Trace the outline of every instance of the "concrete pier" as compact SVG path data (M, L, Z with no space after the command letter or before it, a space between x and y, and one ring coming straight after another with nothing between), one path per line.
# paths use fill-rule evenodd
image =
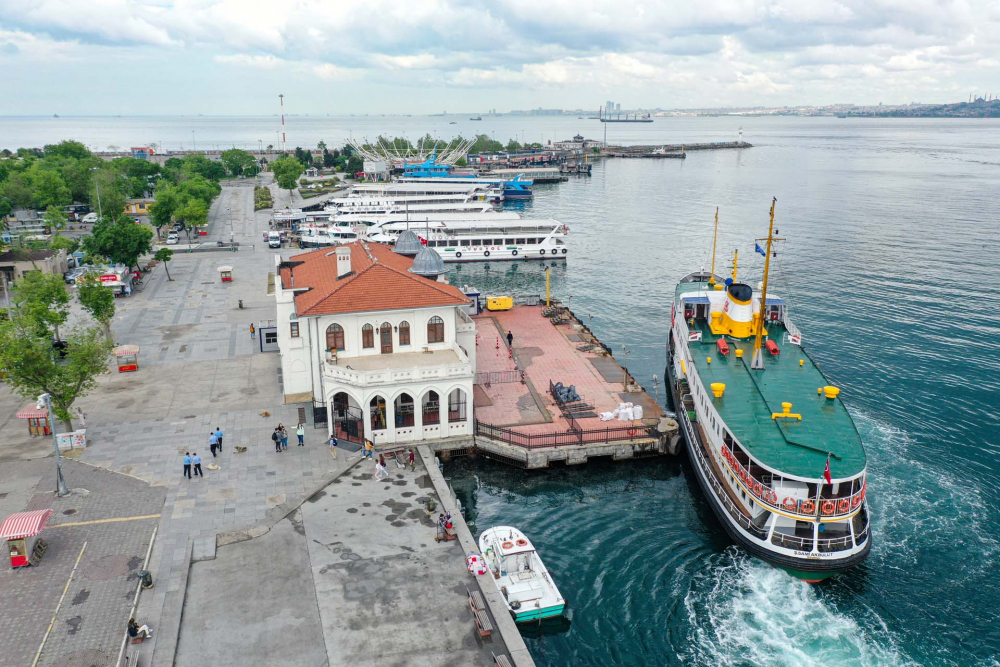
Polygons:
M734 142L719 142L665 145L608 146L602 151L602 155L609 157L634 158L682 158L686 152L708 150L719 150L753 148L752 144L742 141Z

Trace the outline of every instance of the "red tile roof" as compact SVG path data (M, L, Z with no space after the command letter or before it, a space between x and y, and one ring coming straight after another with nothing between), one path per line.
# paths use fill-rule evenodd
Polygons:
M462 305L468 302L468 298L456 287L409 273L413 259L394 253L390 247L381 244L358 242L347 244L351 251L352 274L337 280L337 260L334 248L323 248L291 257L279 271L283 289L306 290L295 295L296 308L299 316L390 310L438 306Z

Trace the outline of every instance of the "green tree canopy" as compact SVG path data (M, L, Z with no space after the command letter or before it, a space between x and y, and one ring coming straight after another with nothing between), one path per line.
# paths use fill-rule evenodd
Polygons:
M182 200L178 188L167 181L163 180L157 186L155 193L155 202L150 205L149 209L149 218L151 223L156 229L158 234L161 227L169 225L172 221L173 215Z
M82 244L85 252L93 257L105 258L111 263L124 265L129 267L136 266L140 257L152 251L151 241L153 236L153 230L143 225L137 224L129 218L121 218L117 220L104 219L95 224L90 234L82 238Z
M244 150L234 148L221 153L221 160L227 172L234 176L241 175L248 175L256 172L256 162L252 155Z
M73 329L65 339L67 344L65 358L60 360L54 352L49 335L39 335L38 323L31 314L18 311L11 321L0 322L0 365L5 371L5 382L26 399L34 401L42 393L50 394L55 417L63 421L67 430L73 430L70 411L74 402L95 388L98 376L106 370L108 358L112 345L99 326L80 326Z
M196 176L200 176L208 180L217 181L225 176L225 169L222 163L209 159L203 155L199 154L190 154L183 157L181 170L182 174L182 180Z
M43 151L46 157L50 156L72 158L78 160L82 160L91 157L91 152L83 143L73 140L65 140L57 144L45 145Z
M116 311L115 299L112 290L104 286L96 273L89 273L77 279L77 298L82 306L102 327L107 338L111 340L111 323Z
M182 182L178 187L180 194L184 199L191 198L198 199L208 206L221 191L221 186L216 182L207 180L199 176L196 176Z
M200 199L189 197L174 211L174 220L183 223L189 236L190 231L207 224L208 205Z
M274 174L279 187L291 191L295 189L299 176L304 172L304 167L300 161L291 156L288 156L277 159L271 163L271 169Z
M33 205L39 209L45 209L51 206L63 206L72 202L72 196L70 190L59 172L53 169L47 168L40 163L35 163L27 172L31 184Z
M63 278L58 275L49 274L38 271L29 271L15 283L13 301L19 313L31 318L32 322L37 325L38 331L52 332L59 338L58 327L66 322L69 314L68 306L70 299Z
M173 255L173 250L169 248L160 248L154 256L155 260L163 263L166 274L169 281L172 281L169 271L168 264Z
M345 169L351 176L363 170L363 161L358 155L352 155L348 160Z

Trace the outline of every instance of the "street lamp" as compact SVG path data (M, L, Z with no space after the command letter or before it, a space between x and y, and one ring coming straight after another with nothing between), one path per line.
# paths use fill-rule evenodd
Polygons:
M48 418L52 435L55 453L56 473L57 477L56 494L59 498L69 494L61 469L61 460L55 428L55 422L50 394L45 393L38 396L38 400L35 407L40 410L44 407L47 407Z
M231 245L232 245L234 241L234 237L233 220L231 208L227 208L228 213L229 211L229 216L231 232L231 236L230 241Z
M99 189L99 179L95 176L94 180L98 202L99 212L99 220L103 220L103 215L101 205ZM95 167L90 169L93 172L97 172L98 168Z

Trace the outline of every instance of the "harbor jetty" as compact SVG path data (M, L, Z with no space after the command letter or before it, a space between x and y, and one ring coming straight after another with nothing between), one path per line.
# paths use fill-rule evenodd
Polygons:
M742 141L719 142L684 144L660 145L633 145L629 146L609 145L602 150L601 154L606 157L629 158L668 158L683 159L686 153L692 151L753 148L752 144Z

